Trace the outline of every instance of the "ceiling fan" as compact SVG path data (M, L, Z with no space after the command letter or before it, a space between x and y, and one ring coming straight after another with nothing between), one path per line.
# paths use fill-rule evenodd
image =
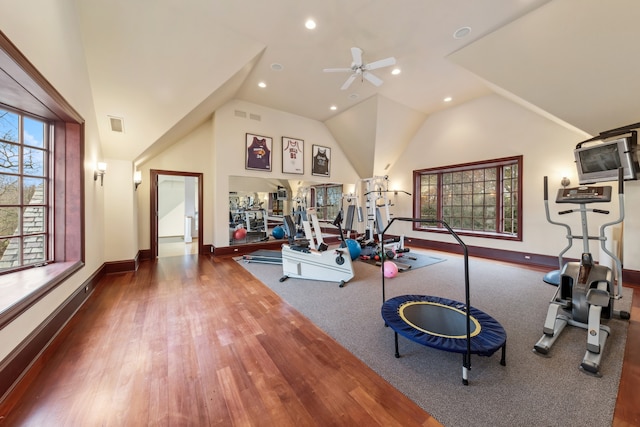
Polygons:
M350 72L352 73L341 87L341 90L346 90L358 76L363 80L367 80L375 86L379 86L384 82L369 71L393 65L397 62L394 57L391 57L366 64L363 63L362 56L363 50L357 47L352 47L351 50L353 61L350 68L327 68L322 70L325 72Z

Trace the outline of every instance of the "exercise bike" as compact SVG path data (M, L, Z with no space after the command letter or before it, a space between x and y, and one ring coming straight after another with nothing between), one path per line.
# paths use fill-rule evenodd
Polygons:
M567 325L578 327L587 330L587 340L586 351L580 366L583 372L600 377L600 364L606 342L611 332L608 326L601 324L601 319L610 319L614 314L625 320L631 318L628 312L613 312L614 301L621 298L622 284L622 267L620 259L606 247L605 229L620 223L624 220L624 201L622 172L620 171L618 181L619 219L602 225L598 236L588 236L587 213L609 214L606 210L586 208L588 204L611 202L611 186L585 186L559 189L555 203L577 204L579 208L558 212L558 216L577 212L581 214L582 235L576 236L572 234L570 225L552 220L549 213L547 176L544 177L544 201L547 219L550 223L565 227L567 231L568 246L562 251L561 255L568 251L574 239L581 239L583 243L583 252L579 262L567 262L560 271L558 288L549 305L543 329L543 334L532 350L538 354L547 355L558 337ZM599 240L603 251L614 260L617 274L617 285L614 284L614 276L612 270L607 266L595 264L589 249L589 240Z
M282 283L290 277L323 281L338 282L341 288L354 277L354 271L348 247L344 243L343 233L341 227L342 217L340 212L333 225L337 226L341 240L341 246L332 249L322 240L321 229L317 216L311 208L307 213L309 221L303 221L305 233L305 239L295 238L295 226L292 218L288 215L284 217L283 227L289 239L288 244L283 244L281 249L283 270L283 276L279 279Z

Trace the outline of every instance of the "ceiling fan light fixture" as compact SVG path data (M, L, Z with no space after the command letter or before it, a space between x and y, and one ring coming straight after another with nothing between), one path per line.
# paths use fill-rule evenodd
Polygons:
M390 57L369 63L364 63L362 58L363 50L357 47L351 47L352 60L351 67L335 68L326 68L322 70L325 72L347 72L351 74L340 88L341 90L345 90L357 79L362 81L366 80L378 88L383 82L382 80L372 73L370 71L385 67L391 66L396 64L396 60L394 57Z
M394 68L391 72L392 75L399 75L401 73L401 69L399 68Z

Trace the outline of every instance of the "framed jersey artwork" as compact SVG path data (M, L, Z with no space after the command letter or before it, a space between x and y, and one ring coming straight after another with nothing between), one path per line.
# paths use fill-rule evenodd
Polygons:
M248 133L246 135L246 144L245 148L246 158L245 168L249 170L254 170L271 171L271 166L272 138Z
M304 174L304 141L299 139L286 137L282 136L282 173L300 174Z
M319 176L323 176L327 177L330 176L331 148L317 145L313 145L312 160L312 175Z

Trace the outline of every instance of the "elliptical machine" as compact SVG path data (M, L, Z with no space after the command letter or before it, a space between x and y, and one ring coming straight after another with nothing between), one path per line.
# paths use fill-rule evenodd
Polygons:
M547 219L550 223L565 227L567 231L568 246L561 252L561 256L571 248L574 239L581 239L583 243L583 252L579 262L568 262L561 268L558 288L549 305L542 336L534 346L533 351L538 354L547 355L560 334L567 324L588 330L586 351L580 366L581 371L600 377L600 364L606 341L611 332L608 326L601 324L601 319L610 319L614 314L625 320L630 318L630 314L624 311L615 313L613 309L613 302L621 297L622 285L622 265L620 259L606 247L605 229L620 223L624 220L624 202L622 169L618 177L618 195L620 216L617 220L602 225L598 236L588 236L587 212L606 214L610 211L598 209L588 209L585 205L593 203L605 203L611 201L611 186L585 186L558 189L556 203L578 204L579 208L558 212L558 216L580 211L581 217L582 235L573 235L569 224L552 221L549 213L547 176L544 177L544 202ZM589 240L599 240L603 251L614 260L617 274L615 278L611 269L607 266L595 264L589 249ZM617 277L617 285L613 283Z

